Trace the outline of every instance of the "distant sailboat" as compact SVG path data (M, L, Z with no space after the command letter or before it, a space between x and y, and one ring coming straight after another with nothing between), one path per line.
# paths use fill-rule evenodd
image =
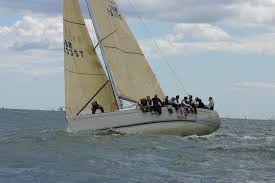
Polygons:
M99 41L94 48L83 18L78 0L63 0L64 11L63 19L64 27L64 61L65 83L65 105L66 117L69 124L69 130L76 132L82 130L106 130L110 129L122 132L135 132L157 134L162 134L179 135L183 136L195 134L202 135L210 134L218 129L220 124L219 117L217 112L204 109L199 109L197 114L190 114L186 117L179 114L177 112L171 113L166 108L162 108L163 113L160 115L156 115L149 113L144 113L137 109L124 109L123 101L135 103L145 96L152 96L156 94L162 99L164 95L160 86L134 36L131 32L115 1L113 0L87 0L87 3L97 37ZM96 101L103 106L105 113L91 114L91 102ZM95 50L99 46L102 53L106 73Z

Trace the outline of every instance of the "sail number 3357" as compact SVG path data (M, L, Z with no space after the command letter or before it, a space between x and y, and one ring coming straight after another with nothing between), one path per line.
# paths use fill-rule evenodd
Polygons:
M64 43L64 53L71 56L76 57L84 58L84 56L83 51L74 49L73 48L72 42L68 41L65 40Z

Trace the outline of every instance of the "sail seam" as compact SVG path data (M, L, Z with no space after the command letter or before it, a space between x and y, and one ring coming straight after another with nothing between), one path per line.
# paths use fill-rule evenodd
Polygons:
M77 116L83 111L94 98L102 91L109 82L111 80L107 80L107 82L96 92L93 96L81 109L76 115Z
M126 54L132 54L144 56L144 54L136 52L131 52L123 50L117 47L111 46L105 46L103 47L115 49L120 51Z
M70 21L63 18L64 21L72 24L82 25L85 26L85 22L83 25L83 23L79 23Z
M109 34L98 42L95 47L94 50L101 44L99 43L101 43L106 39L116 32L118 30L115 30Z
M105 74L97 74L85 73L75 72L68 69L64 69L67 71L74 74L85 75L92 75L97 76L104 75L105 77Z

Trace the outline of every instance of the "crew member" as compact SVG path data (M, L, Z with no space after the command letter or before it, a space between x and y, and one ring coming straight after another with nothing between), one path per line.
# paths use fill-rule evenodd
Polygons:
M141 100L140 98L139 106L142 112L148 112L146 108L147 104L147 102L146 98L142 98Z
M159 99L157 94L155 94L155 95L152 99L153 106L152 107L154 112L157 112L159 114L163 113L162 112L161 108L162 104L161 100Z
M209 110L214 110L214 101L212 97L209 97L209 103L207 107Z
M170 105L169 97L167 96L166 96L163 102L163 106L167 106Z
M150 112L153 110L152 109L152 101L149 95L148 97L147 95L146 100L146 107L145 107L147 112L151 111Z
M172 97L170 103L172 106L173 107L174 107L177 112L178 110L178 106L176 100L176 98L174 97Z
M196 103L196 107L199 108L205 108L205 106L201 99L197 97L195 99Z
M196 115L197 113L197 109L195 103L195 102L192 97L192 95L189 95L189 103L192 108L192 113L193 111Z
M98 109L100 109L103 114L104 112L104 111L103 107L99 104L98 105L97 101L93 101L95 102L92 102L92 106L91 111L92 109L92 114L95 114Z
M175 106L174 106L176 110L177 112L180 106L179 99L179 95L177 95L175 99Z

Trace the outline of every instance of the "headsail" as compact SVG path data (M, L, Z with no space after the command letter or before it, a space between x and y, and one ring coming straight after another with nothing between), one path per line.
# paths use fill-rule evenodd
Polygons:
M100 42L112 75L120 97L133 100L137 100L148 95L152 96L157 93L161 99L164 97L163 93L157 80L135 38L130 30L115 1L113 0L89 0L88 4L92 12L95 27L98 33L98 39Z
M106 112L115 111L118 107L110 83L95 52L85 24L83 16L82 16L78 0L64 0L63 3L64 13L63 17L64 31L64 60L65 82L65 100L66 116L70 117L78 115L82 111L90 108L89 102L97 100L102 105Z

